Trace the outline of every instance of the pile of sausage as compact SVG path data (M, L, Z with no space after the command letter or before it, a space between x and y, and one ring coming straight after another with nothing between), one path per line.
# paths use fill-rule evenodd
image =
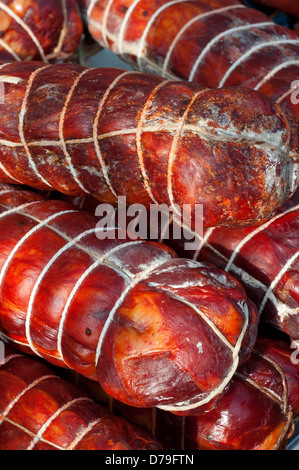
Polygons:
M299 38L293 30L274 23L269 17L237 0L77 0L1 0L0 9L0 449L133 450L191 449L268 450L285 449L294 431L299 408L299 216L298 201L299 131ZM160 227L157 238L135 236L115 223L102 228L95 209L110 206L115 216L120 199L128 207L169 207L172 217L167 227L173 235L175 223L186 229L180 216L187 206L190 224L179 239ZM105 67L89 68L79 63L84 36L128 61L133 70ZM286 12L299 17L299 6L290 0ZM186 248L186 238L198 241L195 249ZM198 207L202 208L201 228L196 224Z

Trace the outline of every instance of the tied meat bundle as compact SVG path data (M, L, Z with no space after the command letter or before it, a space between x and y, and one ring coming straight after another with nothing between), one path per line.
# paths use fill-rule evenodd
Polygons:
M299 191L298 189L292 198L268 221L257 227L251 227L230 229L225 227L216 227L205 230L203 236L189 232L188 237L195 235L197 250L186 250L184 240L165 240L179 255L196 260L210 262L235 276L245 288L248 295L257 306L262 320L290 336L291 340L298 341L299 336Z
M299 351L285 339L277 339L270 336L265 336L259 335L255 344L255 351L260 355L266 358L276 364L276 368L282 370L285 378L289 404L292 410L294 420L299 417Z
M299 190L297 190L291 199L287 201L271 219L256 227L237 228L215 227L204 230L202 234L194 232L166 212L161 211L161 218L157 226L155 239L168 245L181 257L211 263L219 268L229 272L240 281L249 296L258 308L261 322L288 335L291 342L299 340L299 234ZM97 213L98 201L89 197L71 197L56 193L51 193L51 197L66 200L74 206L93 214ZM129 216L126 222L128 226L132 222ZM150 223L150 214L148 214L148 226ZM116 212L115 220L119 219ZM151 236L148 232L146 239ZM176 237L179 232L181 237Z
M109 68L90 69L74 64L49 65L37 62L17 62L0 66L0 80L5 84L5 103L1 105L0 128L0 181L8 183L19 183L43 190L55 189L70 195L88 194L101 201L115 204L119 196L125 196L127 204L165 204L175 211L188 207L190 221L194 223L196 208L200 203L203 207L203 223L205 227L221 225L232 226L257 224L270 217L296 190L298 177L298 140L297 127L292 115L258 92L240 87L210 90L190 82L165 80L155 75Z
M131 71L109 68L87 68L77 64L58 64L75 51L82 34L82 25L75 0L23 1L0 0L0 83L4 101L0 106L0 346L7 341L21 352L9 351L0 367L0 449L161 449L160 444L145 432L108 412L79 390L55 375L44 360L96 385L123 409L158 410L168 423L182 423L181 443L192 449L283 449L294 428L294 420L298 415L298 363L290 362L289 349L257 337L260 318L289 335L290 340L299 340L298 253L298 172L299 160L298 109L294 94L298 91L299 41L293 32L274 24L269 18L235 0L153 0L79 0L89 30L98 43L113 50L137 70ZM175 223L186 207L194 231L197 206L202 204L204 232L194 253L182 249L184 238L163 243L137 238L115 226L103 228L96 217L66 202L73 199L81 206L90 202L90 212L100 202L116 207L121 197L129 204L169 206Z
M94 39L104 47L109 48L123 59L141 71L150 71L167 78L177 77L196 82L209 87L223 87L241 85L259 90L267 96L291 110L299 118L299 107L297 103L299 64L299 39L294 31L276 24L265 14L255 9L247 7L238 0L190 0L79 0L90 32Z
M114 416L103 407L93 401L84 393L76 387L62 379L49 367L43 362L17 353L6 346L4 359L0 366L0 450L149 450L161 450L161 446L152 436L136 426L132 425L122 418Z
M45 62L50 62L60 60L65 60L73 53L77 50L83 33L83 27L79 8L75 0L0 0L0 61L41 60Z
M107 396L97 384L71 371L66 371L67 380L73 383L77 383L95 400L100 403L105 403L115 413L135 424L141 425L145 429L153 434L162 444L165 449L182 450L280 450L285 449L294 433L296 420L299 415L299 369L298 365L299 351L294 351L287 341L270 335L259 334L250 358L241 366L237 370L222 397L210 411L196 414L185 417L175 415L156 408L151 409L135 408L116 401Z
M208 413L202 413L196 416L187 416L185 423L185 438L186 448L192 449L225 450L273 450L284 449L288 438L294 433L294 420L298 415L299 370L297 357L292 361L293 351L286 342L265 337L260 337L257 341L253 352L249 360L238 369L224 396L213 410Z
M162 244L130 239L119 240L100 237L96 218L63 201L46 200L36 193L7 187L0 192L0 323L2 335L25 352L39 355L55 365L72 369L85 376L99 382L108 394L119 401L139 407L158 407L179 414L192 414L198 409L207 409L218 400L240 364L249 358L256 339L258 323L257 308L247 298L241 284L231 276L209 264L177 258L171 250Z

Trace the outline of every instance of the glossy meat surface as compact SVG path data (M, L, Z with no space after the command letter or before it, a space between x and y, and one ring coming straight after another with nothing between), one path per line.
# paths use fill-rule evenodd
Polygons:
M264 339L260 339L261 346L254 351L248 361L238 369L225 394L215 408L208 413L187 417L185 424L185 438L186 448L194 448L212 450L276 450L284 447L286 440L293 433L293 414L289 398L287 378L292 366L295 377L296 386L298 387L298 365L286 365L286 372L282 369L280 359L276 360L265 352L261 352ZM280 358L281 351L278 343L277 351ZM287 344L282 349L284 355ZM275 341L272 347L275 348Z
M244 286L248 295L254 302L258 306L262 321L286 333L293 340L299 340L299 263L298 259L299 247L299 190L297 190L291 199L268 221L258 227L236 228L215 227L204 231L203 235L191 231L186 227L181 231L181 239L175 239L173 226L180 227L182 222L173 223L163 232L160 224L157 239L172 247L179 256L201 261L208 261L234 275ZM76 207L80 207L94 215L98 204L95 199L88 197L66 198ZM188 249L186 243L190 243L191 240L194 245L194 249ZM60 193L54 197L65 198Z
M80 42L83 31L83 26L79 9L76 0L0 0L0 61L25 60L41 60L45 62L67 59L78 47Z
M189 205L190 217L194 224L196 205L203 204L203 225L207 227L218 225L232 226L257 224L268 218L296 190L298 177L298 137L296 125L292 116L258 92L240 87L217 90L207 90L193 83L164 80L159 76L108 68L88 69L74 64L48 65L36 62L24 62L0 66L0 79L5 85L5 103L1 106L0 129L0 180L9 183L21 183L39 189L53 189L72 195L88 194L104 202L116 203L119 196L126 196L126 204L165 204L176 212L182 211L184 204Z
M160 450L161 446L150 434L131 424L122 418L113 416L108 410L97 404L79 389L61 378L42 361L37 360L14 351L8 351L7 345L4 361L0 365L0 450L107 450L111 451L122 450Z
M248 358L256 339L258 320L256 307L248 300L242 287L234 278L211 265L177 258L172 250L161 244L126 238L118 241L117 236L100 238L102 230L96 227L98 219L62 201L45 200L35 193L12 189L3 189L0 195L0 285L1 289L0 322L2 335L22 350L40 355L53 364L73 369L85 376L98 381L110 396L126 403L142 407L158 406L173 412L189 414L198 408L217 401L239 364Z
M263 320L288 334L292 340L299 340L299 205L299 190L268 222L256 227L230 229L218 227L205 231L203 238L198 238L198 251L184 251L181 244L174 241L170 244L180 255L203 261L210 262L232 274L239 279L245 288L249 297L254 301L258 308Z
M154 434L162 442L165 449L182 450L223 449L236 450L269 450L284 449L288 439L292 438L295 420L298 416L299 356L285 339L281 339L281 335L271 335L260 333L255 344L254 351L248 361L237 370L224 396L210 412L197 414L187 417L177 416L157 408L149 409L137 409L111 399L104 394L97 384L77 374L67 372L69 380L74 383L79 383L81 387L97 401L105 404L116 413Z
M141 71L151 71L168 78L177 77L197 82L207 87L218 87L240 85L256 89L294 112L299 121L299 106L295 100L291 84L298 80L299 66L299 40L296 33L285 27L276 24L267 16L258 10L246 7L242 2L231 0L195 0L191 1L145 0L79 0L91 34L102 46L109 48Z
M258 353L267 357L274 362L283 370L287 384L288 400L293 412L293 416L298 418L299 414L299 347L295 348L294 344L290 344L281 339L274 339L270 337L266 337L258 336L255 346L255 349Z

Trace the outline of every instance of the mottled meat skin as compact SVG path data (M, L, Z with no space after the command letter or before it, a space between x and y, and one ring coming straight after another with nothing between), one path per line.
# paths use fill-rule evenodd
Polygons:
M79 389L61 378L49 367L42 361L21 354L13 350L6 345L4 361L0 364L0 450L107 450L111 451L122 450L162 450L161 445L148 433L130 423L122 418L114 416L106 409L95 402Z
M191 1L145 0L79 0L86 23L93 38L103 46L109 48L140 71L151 71L168 78L182 78L210 87L244 86L256 89L293 112L299 122L299 106L292 89L292 84L298 88L299 64L299 39L295 32L277 24L268 16L256 9L246 7L243 2L236 0L195 0ZM298 10L299 6L298 1L294 0L292 6ZM287 2L277 1L287 7Z
M66 60L73 53L77 50L83 33L83 25L79 8L76 0L2 0L0 3L0 62L5 62L27 60L41 60L45 62L53 62Z
M13 189L2 189L0 196L0 325L2 334L16 346L26 352L39 355L55 365L70 368L87 377L99 382L108 394L119 401L139 407L158 406L176 413L191 414L200 407L208 407L219 398L238 366L248 358L256 340L258 321L257 309L247 297L240 283L231 276L209 264L177 258L174 252L162 244L126 238L118 241L117 236L100 239L101 230L97 226L97 219L90 214L80 211L63 201L46 200L36 193Z
M257 226L240 228L214 227L204 230L202 234L189 230L186 226L182 228L180 220L168 220L165 224L157 226L156 238L172 248L179 256L199 261L209 262L230 273L240 281L248 295L258 308L261 322L265 323L287 334L292 341L299 341L299 189L293 196L283 205L271 219ZM66 200L74 205L94 214L99 203L94 198L66 196L60 193L55 193L55 198ZM179 228L180 238L174 238Z
M186 449L215 450L273 450L284 449L287 440L293 432L293 421L294 417L289 398L288 385L289 371L293 368L292 373L297 375L294 379L298 386L299 379L298 374L298 366L290 364L286 369L286 373L281 367L279 359L275 360L257 348L246 363L238 369L225 394L214 409L209 412L187 417L185 424L185 445ZM287 342L282 349L282 355L288 347ZM280 354L279 342L276 348ZM264 341L262 337L261 341L262 345ZM275 340L273 345L275 349Z
M198 250L185 250L185 240L165 240L180 256L211 263L232 274L242 283L248 295L258 307L261 320L284 332L294 341L299 341L299 201L299 190L297 190L291 199L284 204L270 220L257 227L235 228L217 227L205 230L202 237L198 235L197 240Z
M116 203L119 196L125 196L127 204L165 204L176 213L182 212L184 204L194 225L196 205L203 204L203 226L208 227L220 225L233 226L258 224L272 215L297 188L298 162L298 137L296 124L291 114L256 91L239 87L210 90L190 82L165 80L155 75L109 68L88 69L74 64L49 65L37 62L16 63L0 66L0 80L5 84L5 103L1 107L0 130L0 180L9 183L21 183L39 189L54 189L70 195L88 194L103 202Z

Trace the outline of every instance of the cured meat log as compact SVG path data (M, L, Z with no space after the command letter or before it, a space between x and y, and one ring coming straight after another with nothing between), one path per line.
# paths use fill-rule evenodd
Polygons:
M215 408L207 413L202 413L195 416L189 416L185 418L185 442L186 448L197 448L203 450L276 450L285 447L286 441L293 432L293 413L290 405L287 379L292 366L293 379L296 381L297 393L299 384L298 365L289 364L286 374L281 365L280 358L285 354L288 344L283 345L281 352L278 345L272 344L273 349L277 349L278 360L273 359L272 355L268 356L267 351L262 353L264 340L262 338L257 348L246 363L238 369L225 394ZM290 353L288 359L290 363Z
M276 24L265 14L255 9L246 7L242 2L231 0L196 0L192 1L164 0L80 0L81 5L91 34L96 41L120 55L122 59L142 71L151 71L167 78L177 77L196 82L209 87L218 87L240 85L255 89L292 110L299 121L299 107L293 96L292 83L298 81L299 69L299 40L295 33L287 28Z
M299 340L299 306L298 291L299 267L298 263L299 249L299 189L294 195L277 213L273 218L258 227L234 228L217 227L208 229L201 235L181 225L181 221L170 220L169 226L158 226L157 239L174 249L178 255L190 259L210 262L234 275L244 286L248 295L259 308L261 319L272 326L288 334L292 340ZM94 214L99 203L94 198L66 197L60 194L52 194L56 198L65 198L75 206ZM181 238L174 238L175 231L174 226L180 227ZM193 249L186 248L192 240Z
M166 80L154 75L109 68L90 69L74 64L47 65L36 61L1 65L0 79L5 85L5 104L1 106L0 129L0 180L9 183L20 183L42 190L54 189L72 195L88 194L104 202L115 203L120 195L126 197L127 204L165 204L177 212L187 205L190 218L194 223L196 206L202 203L204 213L203 224L207 226L224 225L249 225L260 223L271 215L296 190L298 175L298 138L296 125L291 115L258 92L240 87L217 90L209 90L192 83Z
M72 381L76 380L84 390L99 402L107 403L113 411L137 425L137 423L160 439L167 449L179 450L184 449L201 450L207 448L211 449L258 450L272 450L285 448L286 442L293 432L293 424L299 412L299 354L286 341L276 337L259 334L252 354L246 363L238 369L227 389L226 393L210 412L186 417L177 416L156 408L150 409L137 409L107 398L98 385L81 376L71 377L67 371L68 379ZM211 437L210 441L207 436Z
M294 346L293 344L289 345L285 340L259 335L255 344L255 351L273 361L277 364L277 368L280 367L284 374L287 385L288 400L295 419L299 416L299 348Z
M167 241L176 251L180 256L210 262L237 277L245 288L248 295L257 306L262 319L274 327L285 332L294 340L299 340L299 201L299 189L294 196L268 221L258 227L253 227L229 229L225 227L212 228L205 231L203 237L197 236L197 250L185 250L185 239Z
M78 48L83 31L83 27L80 12L76 0L0 0L0 61L23 60L41 60L46 62L66 59Z
M46 200L36 193L4 188L0 195L0 325L3 336L25 352L37 354L55 365L72 369L87 377L98 381L111 397L138 407L158 406L176 413L187 414L216 402L232 377L238 365L248 358L256 339L258 320L256 307L246 296L243 287L231 276L209 264L177 258L173 252L162 244L124 238L119 241L111 226L109 238L97 225L97 219L90 214L80 211L63 201Z
M180 416L156 407L148 408L139 408L127 405L112 398L102 389L98 382L93 381L72 370L66 369L60 369L59 374L65 380L69 383L74 384L86 393L89 397L109 410L113 415L120 416L132 424L141 428L152 435L160 443L164 450L184 450L183 439L183 425L185 416Z
M162 241L173 249L179 256L200 261L209 262L230 273L240 281L245 288L248 295L258 307L262 321L287 334L294 340L299 340L299 195L298 189L291 199L268 221L258 227L234 228L216 227L205 230L202 234L196 233L185 226L181 226L181 221L164 217L164 231L161 222L157 229L157 240ZM94 198L66 197L73 205L94 214L99 203ZM180 233L182 238L174 238L175 233ZM58 194L54 197L65 198L65 195ZM180 232L176 231L173 226L180 227ZM193 248L187 248L192 241ZM149 232L145 238L151 237ZM165 223L169 219L169 226Z
M161 450L161 445L149 434L120 417L113 416L102 406L97 404L78 388L70 384L61 378L49 367L42 361L7 350L4 360L0 365L0 450Z

